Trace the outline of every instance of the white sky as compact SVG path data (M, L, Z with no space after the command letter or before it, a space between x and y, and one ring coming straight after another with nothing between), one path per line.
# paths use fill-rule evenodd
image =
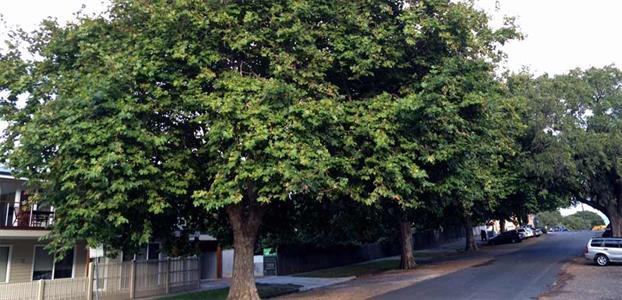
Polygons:
M477 0L477 6L485 10L494 17L496 23L500 22L502 16L516 16L518 25L526 36L525 40L508 43L504 48L509 57L505 66L512 71L518 71L524 66L538 74L544 73L555 74L563 73L576 67L586 68L591 66L600 67L613 63L622 68L622 0ZM29 30L33 30L44 17L52 16L63 22L75 18L74 13L84 5L87 13L103 11L108 0L0 0L0 13L9 27L17 25ZM5 28L0 27L0 39L6 39Z
M519 71L523 67L528 67L530 71L536 73L560 74L577 67L585 68L602 66L612 64L622 68L622 0L477 0L477 6L487 11L498 24L503 16L516 16L518 25L526 36L525 40L512 42L503 47L509 58L503 66L512 71ZM19 26L27 30L33 30L42 19L51 16L63 22L76 18L74 14L84 5L86 14L105 10L107 0L0 0L0 13L8 27ZM0 40L6 39L6 26L0 26ZM565 214L579 210L581 206L561 211Z
M477 6L485 10L491 15L495 16L497 23L504 15L517 17L517 24L526 36L524 40L509 43L504 49L508 56L507 67L513 71L518 71L523 66L527 66L533 72L537 74L547 73L552 74L564 73L569 70L578 67L584 68L595 67L601 67L612 63L622 68L622 1L616 0L477 0Z

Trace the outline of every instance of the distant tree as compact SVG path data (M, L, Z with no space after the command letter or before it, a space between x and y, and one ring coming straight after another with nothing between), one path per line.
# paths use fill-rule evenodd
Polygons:
M554 210L560 207L566 207L570 204L578 183L578 179L574 162L572 158L572 145L559 135L562 125L564 106L549 91L553 90L554 84L545 77L533 78L528 73L520 73L509 76L506 81L510 95L523 105L523 109L519 110L522 115L523 130L516 136L517 152L507 163L506 167L512 175L510 184L511 190L505 197L501 198L493 214L500 219L508 219L516 217L519 221L526 220L528 214Z
M594 227L595 226L604 225L604 220L597 214L593 212L589 211L580 211L570 216L573 216L587 221L587 227L583 228L584 229L590 229Z
M546 75L533 79L528 76L516 77L509 84L520 94L527 98L537 110L532 114L533 126L533 142L530 148L539 153L533 161L530 173L535 174L538 196L558 198L562 201L549 201L549 203L560 203L572 201L586 203L606 214L611 221L613 235L622 236L622 167L620 157L622 157L622 115L622 71L614 66L583 70L574 70L566 74L550 77Z
M556 211L548 211L542 212L537 215L539 222L542 226L553 227L562 225L572 230L587 230L592 228L598 225L604 225L604 221L600 216L593 212L587 211L581 211L574 214L563 217L559 211L555 210Z
M562 217L560 212L556 210L554 211L547 211L541 212L537 214L537 217L541 226L544 226L549 228L561 225L563 224L563 217Z
M443 89L451 89L452 93L441 99L456 106L453 118L449 118L452 111L442 113L437 118L446 120L444 125L453 128L447 131L441 127L434 128L432 132L445 139L446 145L433 154L439 160L426 165L432 187L432 197L438 198L442 206L448 206L460 220L467 234L465 250L477 250L477 246L472 230L473 226L490 218L491 213L498 204L496 200L504 197L513 190L512 183L513 175L507 166L517 153L515 138L520 135L523 127L520 117L521 103L510 97L506 97L506 91L494 78L492 66L483 62L470 62L455 60L448 63L443 70L429 76L426 82L425 95L435 99ZM433 110L436 103L432 101L425 109Z

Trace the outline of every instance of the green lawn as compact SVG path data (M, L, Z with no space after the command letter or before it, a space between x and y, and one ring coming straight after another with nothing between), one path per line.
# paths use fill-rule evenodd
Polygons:
M325 269L318 270L302 273L292 275L292 276L305 277L317 277L328 278L345 277L366 275L379 273L390 270L398 269L400 263L399 259L389 259L349 265ZM419 250L414 253L416 259L428 258L443 257L459 255L461 251L451 250L442 251L434 250Z
M373 274L399 268L400 263L399 259L386 259L388 260L373 261L373 262L349 265L334 268L324 269L303 273L296 274L292 276L305 277L316 277L331 278L340 277L359 276L369 274Z
M158 298L161 300L225 300L227 297L229 289L227 287L222 289L187 293L168 297ZM273 285L257 284L258 291L261 298L269 298L292 293L297 292L300 287L299 285L285 284L287 285Z

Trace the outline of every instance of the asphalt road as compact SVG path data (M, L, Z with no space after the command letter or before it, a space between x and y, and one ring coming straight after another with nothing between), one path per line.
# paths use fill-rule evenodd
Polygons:
M567 232L550 234L537 243L525 247L515 252L498 256L491 262L418 283L408 287L390 292L375 298L387 300L402 299L524 299L536 299L542 293L548 290L554 282L563 264L581 254L587 241L594 233L586 231L587 232Z

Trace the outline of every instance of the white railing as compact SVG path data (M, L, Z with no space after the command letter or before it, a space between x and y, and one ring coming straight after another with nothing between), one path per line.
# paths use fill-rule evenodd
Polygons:
M99 299L104 300L111 299L120 300L159 296L177 292L196 289L200 287L199 264L197 257L158 260L134 261L95 264L89 263L89 277L48 280L42 280L20 283L0 283L0 300L84 300Z

